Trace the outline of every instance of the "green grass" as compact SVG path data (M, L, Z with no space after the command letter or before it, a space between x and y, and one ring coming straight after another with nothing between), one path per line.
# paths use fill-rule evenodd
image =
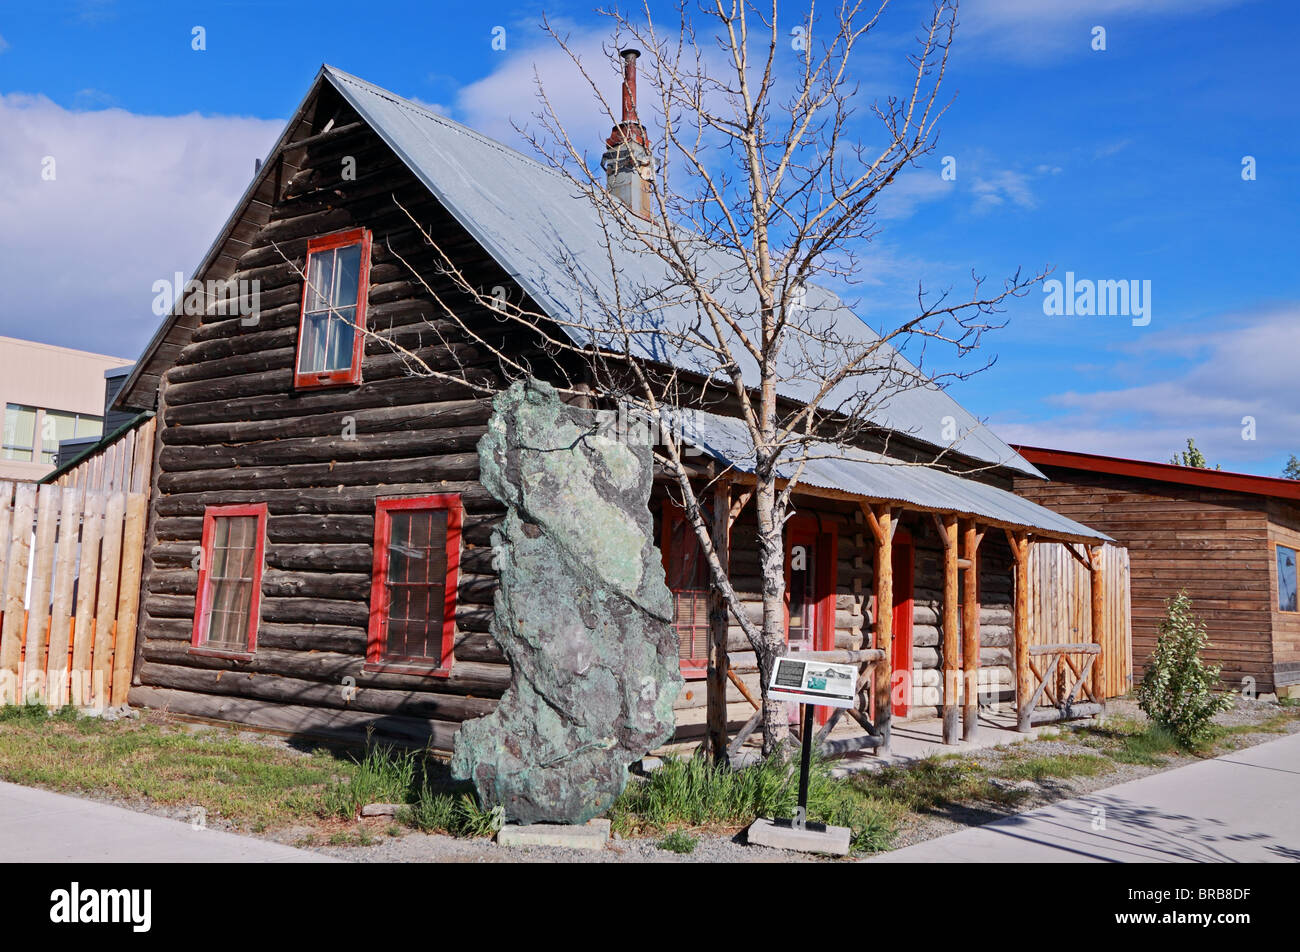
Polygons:
M1066 779L1078 776L1092 777L1114 770L1114 765L1105 758L1094 754L1049 754L1032 756L1009 756L996 766L996 775L1007 779L1041 781L1049 779Z
M680 854L689 854L694 851L698 843L698 839L680 830L674 830L657 842L656 846L660 849Z
M759 816L792 816L798 800L798 765L773 759L740 770L716 766L699 757L684 760L670 759L643 780L634 778L609 812L615 830L626 836L656 833L683 827L698 829L733 829L746 826ZM850 781L832 779L827 764L815 760L810 774L808 819L850 828L854 850L877 851L888 849L899 829L903 810L856 789Z
M915 813L929 813L952 806L983 802L1003 806L1012 806L1028 795L1026 791L1005 790L993 784L987 771L975 762L952 755L934 755L904 766L889 766L855 775L852 782L859 791L880 801L892 803L901 809Z

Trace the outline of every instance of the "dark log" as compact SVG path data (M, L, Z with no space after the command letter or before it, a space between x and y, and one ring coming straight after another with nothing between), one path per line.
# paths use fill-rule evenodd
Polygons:
M450 751L459 725L455 722L384 715L355 711L345 711L139 686L131 689L128 702L135 706L167 711L183 715L230 722L284 732L296 737L313 738L337 738L364 742L370 731L382 738L392 738L417 746L427 745L436 750Z

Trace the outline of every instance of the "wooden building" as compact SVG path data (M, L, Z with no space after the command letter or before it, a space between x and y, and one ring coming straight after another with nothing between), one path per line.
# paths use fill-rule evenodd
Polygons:
M1300 481L1248 475L1034 447L1018 447L1022 455L1045 471L1051 482L1017 478L1015 491L1034 501L1106 532L1127 548L1130 558L1134 672L1139 679L1154 646L1167 599L1186 588L1197 614L1205 620L1212 645L1207 658L1222 667L1222 682L1227 688L1300 694L1300 613L1296 601L1296 559L1300 546Z
M167 317L121 390L118 408L156 411L157 431L132 704L310 734L378 731L448 750L460 722L490 711L511 675L489 631L495 585L489 539L501 508L479 483L476 447L490 412L489 400L462 380L503 387L507 376L482 341L525 359L538 377L579 374L525 333L507 336L446 278L414 223L418 222L478 287L502 286L563 327L608 268L597 214L557 174L510 149L362 80L325 67L196 272L197 280L259 281L260 308L255 317L184 306ZM790 536L791 647L860 664L859 735L842 748L887 744L890 718L943 711L953 743L962 701L968 737L976 728L976 703L1017 698L1024 722L1095 711L1104 695L1104 667L1126 664L1102 651L1104 622L1088 644L1030 632L1030 561L1036 541L1059 543L1093 567L1085 600L1092 618L1107 618L1103 534L1012 494L1013 479L1040 474L942 391L931 386L900 393L872 442L804 477ZM712 606L695 547L662 480L651 499L677 612L686 688L679 701L681 736L706 736L716 750L744 739L757 689L747 643ZM704 475L725 475L711 500L716 539L752 609L759 589L749 477L723 404L693 416ZM656 280L630 253L616 261L623 279ZM849 333L871 333L846 307L830 315ZM899 466L943 452L946 469ZM445 317L444 304L456 309L480 339ZM690 382L689 355L668 358ZM616 412L596 385L590 405ZM586 256L593 270L575 279L571 265ZM955 421L961 439L944 439L946 420ZM434 373L416 368L407 354L417 354Z

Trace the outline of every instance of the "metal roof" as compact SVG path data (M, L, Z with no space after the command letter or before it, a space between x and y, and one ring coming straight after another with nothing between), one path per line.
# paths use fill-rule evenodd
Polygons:
M644 303L644 297L676 283L665 264L652 254L616 242L611 249L600 213L564 176L537 161L408 100L333 67L324 66L294 117L298 117L324 81L332 85L467 231L551 318L583 345L574 323L593 328L608 320L615 298L641 300L637 340L646 358L707 375L717 369L703 364L703 350L682 337L700 319L694 304L680 297ZM870 413L874 423L931 445L1040 478L1042 474L941 389L930 383L893 391ZM800 349L798 370L787 364L781 395L802 403L812 399L823 382L815 367L839 363L846 348L879 341L879 336L828 289L809 287L804 303L831 340ZM706 248L699 272L717 284L714 290L736 313L758 313L753 289L741 277L738 260ZM886 343L881 343L878 365L886 379L896 381L919 375L917 368ZM132 392L154 361L176 316L169 315L137 366L123 392ZM852 400L859 384L848 379L822 402L823 409ZM758 383L758 366L743 348L733 348L748 382ZM241 202L242 209L271 165L269 160ZM219 249L213 246L199 272L214 261ZM272 154L284 146L293 119Z
M609 241L598 210L560 173L491 139L354 76L327 66L324 75L454 216L549 316L563 323L595 327L616 300L639 300L675 283L665 264L649 253ZM939 388L931 384L892 392L872 416L879 425L970 457L1037 476L1042 474ZM664 327L668 334L637 336L645 358L707 374L714 369L701 362L701 350L682 337L701 317L690 301L660 299L638 316L647 330ZM880 338L830 291L809 287L804 304L834 338L817 352L800 354L799 364L836 364L842 360L846 342L873 343ZM758 313L756 294L741 274L738 260L704 248L707 264L697 269L719 285L714 295L724 297L734 313ZM803 402L813 398L823 381L815 372L802 374L788 365L781 395ZM881 344L881 365L902 378L920 372L888 344ZM746 380L758 382L758 366L739 345L732 349L742 362ZM822 405L829 407L852 397L856 383L846 380ZM607 252L613 255L615 267L609 267ZM958 434L945 440L944 430Z
M956 513L1001 525L1030 529L1047 536L1077 540L1113 541L1111 537L1006 490L932 466L909 464L877 453L830 443L812 443L800 449L798 456L779 464L778 473L783 480L797 476L800 485L835 490L872 500L897 503L927 510ZM743 421L696 410L667 411L673 431L683 440L736 470L752 475L755 467L753 443ZM800 459L804 468L797 472Z

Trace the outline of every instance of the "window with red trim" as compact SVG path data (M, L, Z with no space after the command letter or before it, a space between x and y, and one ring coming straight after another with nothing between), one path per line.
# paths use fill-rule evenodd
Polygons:
M680 665L683 676L689 678L705 678L707 671L709 636L709 596L710 586L709 569L695 529L686 519L684 511L672 503L666 502L663 511L663 537L661 547L667 583L673 597L673 624L678 636Z
M376 504L374 555L367 665L418 670L430 674L447 674L452 664L462 511L459 494L443 494L416 498L378 500Z
M260 589L263 570L267 508L265 504L212 506L205 508L192 646L196 652L238 657L250 656L255 651L260 609Z
M370 258L371 233L364 229L356 229L310 240L308 245L295 371L295 387L319 387L360 383Z

